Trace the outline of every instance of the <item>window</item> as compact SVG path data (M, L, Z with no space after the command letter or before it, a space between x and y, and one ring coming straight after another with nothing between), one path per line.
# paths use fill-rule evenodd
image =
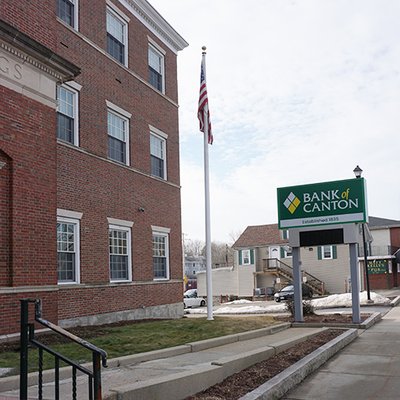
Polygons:
M164 179L166 179L166 153L165 155L166 149L166 139L152 133L150 135L150 142L151 164L151 175Z
M127 66L127 33L128 25L126 20L121 17L120 13L118 13L111 8L107 7L106 23L107 35L107 51L111 56L122 64Z
M250 263L250 250L243 250L242 253L242 264L245 265L249 265Z
M149 78L149 83L155 88L164 94L164 55L152 45L149 43L148 54Z
M78 23L77 25L78 15L78 6L77 1L79 0L57 0L57 16L67 24L75 29L78 29Z
M110 281L114 282L123 281L131 281L131 228L123 226L109 225L109 243L110 265Z
M255 252L254 254L254 249L242 249L244 250L239 250L239 255L238 253L239 259L239 265L250 265L254 264L254 258Z
M337 246L333 246L335 245L331 246L319 246L318 249L318 259L321 260L336 259L337 257Z
M57 267L58 283L79 283L79 220L59 217L57 220Z
M67 85L57 86L57 138L71 144L78 145L78 91ZM79 88L82 87L77 84L73 85Z
M129 120L121 115L113 111L108 110L108 157L113 160L126 164L129 164L129 159L128 134Z
M322 259L332 259L332 246L322 246Z
M163 228L158 228L159 232L153 229L152 241L153 253L153 275L155 280L164 279L169 279L169 229Z

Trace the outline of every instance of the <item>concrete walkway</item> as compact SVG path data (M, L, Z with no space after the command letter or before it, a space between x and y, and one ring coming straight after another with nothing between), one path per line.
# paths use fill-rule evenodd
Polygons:
M315 399L322 400L343 400L396 400L400 399L400 307L395 307L383 317L382 321L365 331L353 342L324 365L319 370L308 377L295 389L285 395L282 399L289 400L311 400Z
M251 365L280 352L300 341L307 340L307 338L319 332L325 328L288 328L289 324L285 323L271 332L271 328L197 342L163 351L159 351L110 360L110 367L102 370L103 399L179 400L198 392ZM65 399L71 398L71 379L66 379L60 383L60 398ZM54 385L52 376L48 376L43 393L45 399L54 399ZM0 400L3 396L18 397L18 390L6 390L6 377L0 380ZM87 378L78 377L78 399L87 398ZM37 399L37 385L32 385L29 389L29 399Z

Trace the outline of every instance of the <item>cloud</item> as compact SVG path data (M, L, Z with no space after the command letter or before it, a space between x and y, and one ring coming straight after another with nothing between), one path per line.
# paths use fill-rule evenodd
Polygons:
M200 3L194 0L150 1L191 45L178 55L178 74L180 106L181 162L183 229L192 238L204 238L203 149L196 116L202 44L207 44L207 81L215 142L210 151L212 237L218 240L228 240L229 233L250 225L276 222L276 187L350 178L357 163L363 169L368 182L369 206L371 215L400 219L400 188L396 181L399 165L398 161L400 110L400 24L400 3L396 0L377 1L373 0L272 0L264 2L250 0L245 3L234 0L206 0Z

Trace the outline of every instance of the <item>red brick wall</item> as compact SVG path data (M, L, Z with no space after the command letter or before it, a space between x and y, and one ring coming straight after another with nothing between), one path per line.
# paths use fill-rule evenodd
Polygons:
M163 304L172 304L182 302L182 283L178 282L171 282L163 284L153 284L141 285L123 284L110 286L87 288L60 288L59 297L59 320L65 319L99 314L155 306Z
M11 244L12 252L7 256L11 258L12 281L2 280L1 285L11 284L11 286L56 284L56 274L53 268L56 262L55 245L56 237L55 233L56 187L56 164L55 115L54 110L4 87L0 86L0 98L8 100L1 103L0 114L1 125L0 134L0 151L7 154L12 161L11 187L12 209L12 227Z
M2 222L0 236L0 287L39 285L56 285L56 272L54 268L56 261L55 243L56 175L56 141L54 136L55 122L54 110L6 88L0 86L0 98L8 101L2 101L0 109L0 160L7 163L0 171L0 216ZM19 321L19 298L42 296L46 302L47 318L57 321L57 296L53 293L11 293L7 292L0 293L0 334L18 331Z
M393 288L393 275L388 273L388 274L369 274L370 289L373 290L380 290Z
M56 285L56 207L83 213L80 228L81 283L86 284L102 284L102 288L77 286L71 289L61 286L58 294L34 293L34 297L44 297L44 307L50 307L44 318L62 319L94 314L182 302L182 274L178 114L177 99L176 56L117 1L117 7L130 16L129 29L129 71L82 39L82 34L101 49L106 50L106 2L79 2L79 34L55 17L55 1L21 3L10 0L2 0L0 4L0 14L5 20L81 68L81 73L76 80L82 87L79 96L79 148L56 143L56 112L0 86L0 99L7 99L0 109L0 159L8 157L13 169L10 179L7 176L9 169L0 170L0 188L5 189L11 178L10 197L2 192L0 214L6 218L9 199L12 198L12 236L0 235L0 286L43 285ZM132 234L132 273L134 284L109 286L108 217L133 221ZM130 121L130 166L125 167L107 160L107 99L132 114ZM152 225L170 228L169 243L170 278L178 281L153 283L152 251ZM147 36L151 36L165 51L166 97L135 77L130 70L147 82L148 68L147 54L148 44ZM167 182L150 177L150 141L149 124L167 133ZM1 311L0 326L17 327L19 318L19 299L32 294L22 293L18 295L4 294L0 292ZM46 306L47 300L55 304ZM143 207L145 211L139 212L138 207ZM12 258L7 266L6 258ZM10 279L7 269L12 270Z
M166 82L166 95L177 103L177 64L176 55L151 32L118 1L112 0L116 7L130 18L128 29L128 68L133 71L146 81L148 78L148 65L147 61L148 41L147 35L158 43L160 47L166 51L165 60ZM86 37L102 49L106 49L106 1L98 1L95 8L91 2L80 2L80 16L79 31ZM79 64L82 54L76 53L76 46L82 46L76 42L76 35L64 29L60 29L59 36L59 41L64 44L58 48L59 52L67 51L71 56L70 60ZM117 78L125 77L120 67L119 67L113 70L117 72ZM69 46L68 50L66 49L65 44Z
M83 212L81 223L81 283L104 283L109 281L108 226L108 217L126 220L134 222L132 229L132 253L133 279L140 281L153 280L152 263L152 225L170 228L170 257L171 277L175 279L182 279L181 227L180 212L180 189L146 176L134 172L128 169L107 161L85 155L76 150L59 144L58 151L58 160L60 167L58 171L58 208ZM143 207L145 211L139 212L138 207Z
M182 279L180 196L178 117L178 108L156 91L134 77L123 67L103 54L80 38L76 33L59 22L59 53L82 68L77 80L82 86L80 93L80 145L85 151L102 158L91 157L64 145L58 145L58 207L82 212L81 229L81 283L105 284L109 282L108 217L133 221L132 234L132 273L133 281L153 282L151 239L152 235L151 225L170 228L170 274L172 279ZM86 298L93 306L88 308L101 313L134 308L143 304L150 305L174 303L182 301L182 283L137 286L132 285L100 289L80 289L62 290L63 299L60 303L60 319L89 314L80 298ZM148 72L147 52L149 35L165 49L166 95L177 102L176 55L164 45L118 2L114 2L118 8L130 17L128 62L129 68L146 81ZM107 99L132 114L130 121L130 166L146 175L107 161ZM105 2L94 9L87 2L80 5L80 32L102 49L106 49L106 28L105 24L106 14ZM167 166L168 180L173 186L148 176L150 172L149 124L167 133ZM104 298L116 298L116 304L112 307ZM77 291L87 291L86 295L70 296ZM119 292L124 299L124 305L119 302ZM144 207L145 213L138 212L138 207ZM93 297L98 301L97 306L93 304ZM75 316L70 312L74 308ZM101 296L106 291L108 296Z
M56 44L56 37L54 33L56 25L56 1L50 0L45 1L37 0L21 1L23 0L0 0L0 18L37 41L54 51Z
M0 219L1 223L0 236L0 286L11 286L11 210L11 160L7 155L0 150ZM0 125L0 133L2 129Z
M390 234L391 246L398 247L400 248L400 228L390 228Z
M0 293L0 335L7 334L16 333L20 331L20 299L26 298L37 299L42 299L42 317L56 324L58 320L58 291L50 291L42 292L9 293ZM33 322L34 318L34 308L32 303L29 308L30 322Z

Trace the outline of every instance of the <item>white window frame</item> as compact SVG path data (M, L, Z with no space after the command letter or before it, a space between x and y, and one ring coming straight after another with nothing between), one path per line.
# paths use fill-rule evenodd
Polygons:
M161 178L157 175L153 175L151 169L151 164L150 167L150 174L155 177L160 179L167 180L167 143L168 135L156 128L150 125L149 124L150 132L150 159L152 155L151 148L151 136L152 136L162 141L164 154L162 160L163 160L164 168L164 174Z
M160 74L162 77L161 93L165 94L165 56L166 52L156 44L156 42L149 37L148 38L149 42L148 47L148 67L150 67L149 58L149 52L152 51L158 56L160 57L161 63L161 69ZM158 91L160 90L156 87L150 84L153 88Z
M59 110L59 92L61 88L69 92L73 95L73 114L74 124L73 122L74 130L74 134L73 143L69 142L57 137L57 140L79 147L79 91L81 90L82 86L75 82L66 83L57 86L57 112L61 114ZM58 130L58 125L57 128Z
M123 26L123 35L124 55L124 62L122 63L118 60L114 58L111 54L106 51L109 56L114 60L120 64L125 65L123 66L128 67L128 32L129 18L110 1L107 1L106 14L106 33L108 33L107 18L107 14L110 13L114 17L119 20Z
M109 269L110 283L121 283L132 282L132 250L131 246L132 236L132 231L131 226L126 226L129 224L115 224L109 223L109 227L108 231L113 230L122 231L127 233L127 250L128 264L127 279L111 279L111 261L110 244L108 244L109 262ZM116 222L119 220L113 220ZM109 235L108 238L109 240Z
M321 246L321 258L322 260L326 260L333 259L333 246L331 245L325 245ZM329 257L325 257L325 248L329 248L330 250L330 255Z
M107 155L108 159L125 165L130 165L130 119L132 114L123 109L107 100L106 99L107 111ZM108 113L111 113L125 121L126 132L125 133L125 149L126 147L125 163L122 162L109 157L108 150L109 152L108 145L108 136L111 136L108 130Z
M152 247L153 245L153 237L154 235L161 236L166 238L165 245L165 250L166 256L165 254L166 262L166 277L158 278L154 277L154 262L152 262L153 268L153 280L156 281L165 281L170 280L170 262L169 257L170 259L169 248L169 243L170 229L168 228L160 227L156 226L152 226ZM152 258L152 260L154 256L153 254ZM152 250L153 252L153 247Z
M250 249L245 249L243 250L242 251L242 265L250 265L251 263L251 258ZM249 262L245 262L245 259L249 260L247 261Z
M77 31L79 30L79 25L78 21L79 15L79 0L67 0L70 1L72 4L73 2L74 10L74 24L72 25L70 25L59 17L57 14L57 16L62 22L71 27Z
M65 223L74 225L74 247L75 253L74 251L75 257L75 281L59 281L57 275L57 281L59 285L63 285L80 284L80 219L83 214L65 210L58 210L57 223ZM58 271L58 264L57 269ZM57 252L58 255L58 249Z

